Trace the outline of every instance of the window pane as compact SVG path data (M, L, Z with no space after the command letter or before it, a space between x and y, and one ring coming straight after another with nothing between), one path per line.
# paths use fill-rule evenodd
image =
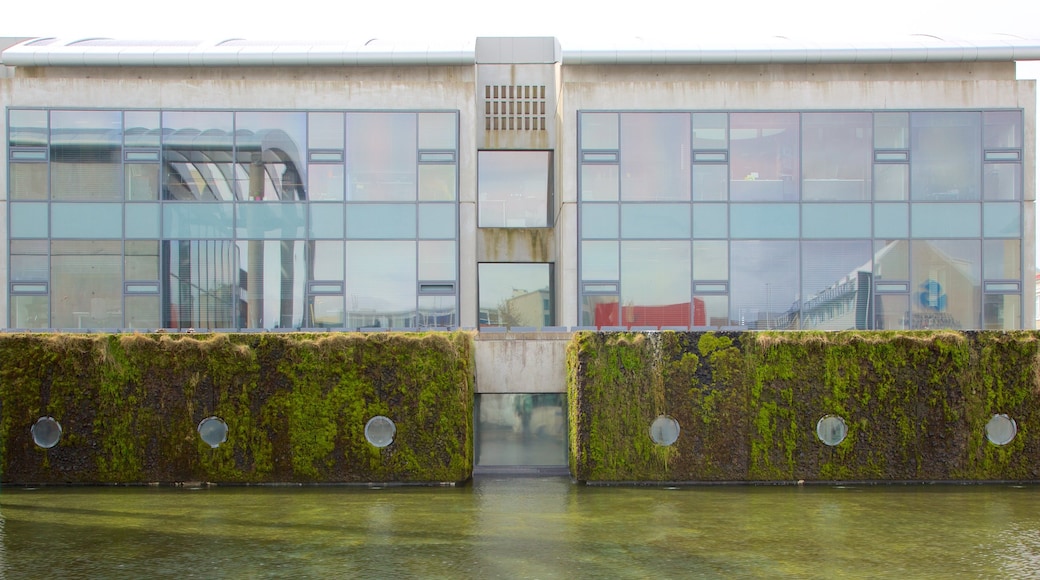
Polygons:
M307 199L304 186L307 182L304 148L307 122L306 112L237 112L235 116L235 142L239 179L244 181L237 190L247 195L244 199L274 201L294 201Z
M124 235L128 238L160 238L160 203L137 203L135 204L125 204L124 209Z
M126 311L126 328L133 329L138 329L147 331L156 329L161 327L160 306L160 298L157 294L148 296L126 296L124 300Z
M581 245L581 279L590 281L609 280L619 280L619 269L618 262L619 256L618 241L584 241Z
M723 164L711 165L698 164L693 166L692 170L693 188L693 201L723 201L727 199L729 182L728 177L729 172L728 165Z
M980 242L976 240L916 240L911 242L912 264L911 290L913 299L911 303L912 311L911 327L915 329L940 328L964 329L975 328L980 324L981 268Z
M736 324L754 330L779 329L793 329L797 327L797 314L799 291L799 259L798 242L794 241L734 241L731 245L731 291L730 317Z
M456 128L457 122L455 113L419 113L418 118L418 149L451 150L456 150Z
M455 218L457 206L453 204L419 204L418 210L419 214L419 237L429 239L456 239L456 225Z
M307 115L308 132L308 149L344 150L344 113L328 112L312 112Z
M1015 294L988 294L984 296L983 316L983 330L1016 330L1021 328L1022 311L1021 304L1021 295Z
M453 201L456 197L456 166L452 164L443 164L429 165L425 164L418 167L419 190L419 201Z
M308 198L317 201L342 201L344 197L345 172L343 164L309 164L308 169Z
M344 296L321 295L310 297L309 302L308 313L309 319L307 323L307 327L318 328L342 328L345 323Z
M204 238L231 238L233 234L233 204L229 203L212 204L208 203L184 203L182 204L164 204L163 209L163 229L164 237L193 239Z
M621 211L621 233L623 238L634 239L691 238L690 206L686 204L647 204L622 204Z
M909 243L904 240L877 240L875 244L874 262L875 266L874 274L877 280L894 281L904 281L909 280Z
M454 241L421 241L419 247L418 276L420 280L445 281L452 281L457 279L456 268L456 246Z
M416 205L410 204L349 204L346 209L347 237L355 239L371 239L416 238Z
M690 199L690 169L691 161L690 146L691 132L689 115L680 113L628 113L621 115L621 200L626 201L682 201Z
M904 203L886 204L874 204L874 236L882 238L892 238L909 237L909 205Z
M348 113L346 118L347 128L346 138L347 142L347 201L412 201L416 199L416 162L417 156L416 115L411 113Z
M552 306L553 298L551 290L551 265L543 263L479 263L478 268L478 321L481 326L532 327L539 328L553 325ZM546 309L546 300L550 307Z
M727 280L729 276L728 265L728 243L723 240L717 241L693 241L693 280Z
M159 199L160 164L125 164L125 198L129 201L151 201Z
M192 201L230 201L235 199L235 172L232 158L234 121L233 113L227 112L167 111L162 114L164 136L163 141L163 198L169 200Z
M909 164L876 164L874 168L874 196L877 201L901 201L909 199Z
M619 299L617 295L587 295L583 297L582 308L582 320L581 324L585 326L610 327L619 325Z
M581 234L583 239L604 238L617 238L619 232L618 204L603 204L583 203L581 207Z
M158 111L125 111L123 115L124 133L124 142L127 147L158 148L161 144L160 115Z
M548 206L552 180L552 151L478 151L478 164L479 227L546 227L548 223Z
M693 204L692 210L693 218L693 234L695 238L725 238L728 234L728 226L729 220L727 204Z
M919 238L935 238L976 237L980 236L980 208L978 204L960 203L913 203L911 207L911 229L912 237Z
M48 113L44 110L28 110L10 109L9 114L9 146L14 147L45 147L48 143Z
M18 163L12 162L9 166L10 184L10 199L15 200L47 200L48 186L48 165L44 163Z
M51 195L54 200L117 200L122 198L122 114L118 111L51 111Z
M909 149L909 113L894 113L874 113L874 148L879 149Z
M240 203L235 205L236 211L236 234L238 238L265 239L301 238L305 236L304 230L306 222L305 203Z
M911 185L912 198L916 200L976 200L980 198L981 172L981 114L972 112L921 112L912 114Z
M47 281L49 277L49 265L48 261L49 243L45 240L11 240L10 245L11 260L10 269L12 281Z
M621 324L625 326L688 326L691 322L691 246L689 241L632 241L621 243L621 289L622 315Z
M757 239L772 238L797 238L799 234L799 207L795 204L735 204L730 207L730 229L732 237Z
M870 329L870 300L873 295L872 276L871 242L867 240L848 241L802 242L802 283L801 328L816 330Z
M51 289L53 300L52 323L55 328L96 328L114 329L123 327L122 306L122 252L121 243L117 241L96 241L78 240L72 241L52 242L51 271Z
M869 200L871 193L871 177L873 150L872 125L872 115L868 113L804 113L803 117L803 200Z
M799 115L795 113L734 113L730 115L731 129L731 156L730 160L731 178L730 197L732 201L797 201L800 180L799 169Z
M236 313L240 307L240 300L236 299L236 290L240 274L246 276L248 263L232 241L177 240L162 242L163 251L162 264L165 288L162 311L164 317L163 328L235 328L239 326ZM255 295L249 291L249 277L243 277L245 283L239 290L246 298L245 304L263 299L261 294ZM252 290L263 290L258 281ZM260 247L264 242L257 241L249 243Z
M159 241L150 240L148 241L126 241L124 245L125 259L125 279L136 281L159 280Z
M308 280L331 281L342 281L344 277L344 241L313 241L311 245L311 254L309 258L310 275Z
M123 204L115 203L51 203L51 216L52 236L58 238L88 238L93 239L122 238Z
M313 203L308 205L310 216L310 238L343 239L345 230L344 213L343 203Z
M806 238L858 238L871 237L871 204L848 203L838 204L802 204L802 235Z
M416 328L416 298L417 294L416 263L416 241L351 241L347 243L346 265L347 327Z
M47 238L49 233L48 207L47 203L22 202L24 203L10 203L11 220L10 233L10 238Z
M582 113L580 116L581 148L588 150L615 150L619 148L618 129L618 113Z
M45 329L51 327L48 316L49 302L49 297L45 295L11 295L10 299L11 317L11 328L20 329Z
M722 295L698 295L693 298L693 326L698 327L712 327L716 328L733 325L728 316L729 306L729 300L728 296Z
M910 330L910 320L909 297L904 294L885 295L880 293L875 300L875 330Z
M1021 279L1022 268L1021 263L1021 240L983 240L983 247L984 255L983 259L984 275L985 280L1016 280Z
M728 119L726 113L693 113L692 118L692 149L726 149L728 145Z
M983 233L985 237L1020 237L1022 217L1020 203L985 203L983 207Z
M581 166L581 201L617 201L619 194L619 169L617 165L594 165L586 164Z
M301 327L303 322L305 288L307 279L305 242L296 240L277 241L273 240L258 240L236 243L239 259L239 276L245 283L240 293L246 296L245 304L239 306L245 328L288 329Z
M458 326L458 320L455 296L418 296L418 307L419 311L418 322L419 327L453 327Z
M1022 166L1018 164L986 164L984 168L984 177L983 182L985 200L1000 200L1009 201L1021 199L1022 185Z
M1018 111L988 111L983 113L984 125L984 145L986 149L1003 148L1022 148L1022 138L1023 126L1022 113Z

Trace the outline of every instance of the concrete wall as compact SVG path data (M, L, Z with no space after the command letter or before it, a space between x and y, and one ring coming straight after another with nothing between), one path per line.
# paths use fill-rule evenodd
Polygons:
M475 335L474 348L477 393L566 393L566 376L567 345L571 338L571 333L534 332L530 333L498 332L483 332Z

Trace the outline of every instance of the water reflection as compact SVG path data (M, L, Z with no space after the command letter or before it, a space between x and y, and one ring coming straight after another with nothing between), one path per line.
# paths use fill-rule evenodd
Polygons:
M1028 577L1040 569L1040 498L1035 487L955 486L903 487L808 487L586 488L560 478L485 478L460 488L214 488L194 490L162 488L4 488L0 498L0 576L127 577L160 576L277 577L282 576L584 578L877 577Z

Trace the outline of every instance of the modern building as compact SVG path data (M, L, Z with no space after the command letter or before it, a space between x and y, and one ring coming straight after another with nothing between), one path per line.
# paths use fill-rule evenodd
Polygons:
M821 46L776 39L765 45L568 49L553 38L479 38L450 45L275 43L232 39L217 43L134 42L106 39L9 39L0 56L0 103L6 148L0 164L0 279L0 325L10 329L247 329L599 328L883 329L952 328L1018 329L1034 327L1035 259L1036 82L1016 79L1016 61L1040 59L1040 42L1006 38L970 44L917 36L901 44ZM485 392L561 392L564 377L525 387L506 379L511 363L500 360L498 376L482 381Z

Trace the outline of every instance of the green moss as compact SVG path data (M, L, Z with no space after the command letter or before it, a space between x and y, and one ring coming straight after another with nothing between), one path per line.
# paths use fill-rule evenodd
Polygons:
M848 332L718 333L663 333L658 349L660 365L638 345L653 342L630 334L581 336L570 354L569 387L571 396L573 469L583 477L608 481L680 479L815 480L1034 480L1040 476L1040 382L1037 332L954 332L950 331ZM674 415L684 429L667 462L653 462L632 428L643 425L662 405ZM985 423L996 413L1009 414L1019 425L1018 435L1009 445L995 446L985 439ZM831 448L815 436L816 422L825 415L840 415L849 427L845 440ZM628 369L659 376L627 376Z
M459 481L467 479L472 469L472 337L466 333L396 334L361 335L352 333L310 335L265 333L246 335L81 335L41 334L0 336L3 408L0 429L4 481L66 482L116 482L204 480L238 482L283 481ZM28 436L28 427L42 414L54 415L66 431L61 445L47 452L36 449ZM391 416L399 429L393 445L380 450L369 445L363 436L364 423L375 414ZM228 441L214 450L200 440L194 428L203 418L215 415L225 420L229 429Z

